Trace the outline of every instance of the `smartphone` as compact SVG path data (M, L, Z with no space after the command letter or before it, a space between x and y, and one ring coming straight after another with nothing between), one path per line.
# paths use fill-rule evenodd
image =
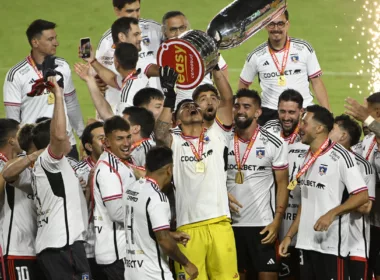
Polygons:
M80 41L80 47L82 56L80 57L85 58L89 58L91 53L91 42L89 37L85 38L81 38Z

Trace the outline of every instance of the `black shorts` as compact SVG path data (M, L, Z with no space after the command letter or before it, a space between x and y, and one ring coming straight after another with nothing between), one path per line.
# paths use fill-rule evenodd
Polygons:
M97 264L95 258L88 258L88 264L89 262L92 278L94 280L108 280L108 279L101 266Z
M347 259L333 255L325 254L313 251L305 250L300 250L300 273L301 279L316 280L347 280L349 279L347 263Z
M0 261L0 279L25 280L44 280L46 279L37 261L37 257L29 257L9 256L4 257L4 267L6 278L2 277L2 264Z
M125 268L123 260L119 260L109 265L100 265L101 269L102 267L103 272L107 277L107 279L112 280L124 280L124 274Z
M349 268L348 268L350 279L351 280L365 280L367 279L368 269L368 263L366 258L357 257L351 256L348 260Z
M373 274L376 276L380 276L380 228L372 226L371 225L370 245L370 250L368 266L370 275Z
M262 126L264 126L266 122L267 122L270 120L274 120L279 118L277 110L270 109L265 107L262 107L262 113L258 119L258 124Z
M90 267L88 263L83 243L78 241L71 245L58 249L46 249L41 252L37 257L40 265L47 279L72 280L88 280L92 279L91 276Z
M280 264L279 279L301 279L300 276L300 254L299 250L294 247L288 247L288 253L290 253L290 256L286 258L281 258L280 260Z
M261 240L266 236L260 235L260 233L264 227L233 227L235 238L237 254L238 266L238 271L243 273L253 268L254 272L258 273L261 272L278 272L279 268L279 264L276 253L276 244L261 244Z

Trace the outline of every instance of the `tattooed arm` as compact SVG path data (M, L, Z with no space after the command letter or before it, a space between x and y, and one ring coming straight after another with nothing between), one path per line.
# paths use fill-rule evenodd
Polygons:
M172 121L171 119L172 115L171 113L171 109L165 106L159 118L156 123L155 128L155 135L158 143L160 142L161 144L170 148L172 143L172 136L170 132L170 129L172 125Z

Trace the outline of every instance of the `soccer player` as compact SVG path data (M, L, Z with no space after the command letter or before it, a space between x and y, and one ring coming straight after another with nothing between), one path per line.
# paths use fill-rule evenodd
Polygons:
M10 69L6 76L3 89L4 93L3 97L6 113L6 117L17 120L22 125L26 123L34 123L38 117L47 117L51 118L54 110L54 94L46 91L42 96L31 97L27 96L36 80L43 78L42 71L42 64L47 56L54 56L59 45L55 29L57 24L40 19L30 24L26 32L27 37L32 49L30 54L23 60ZM68 119L66 122L72 148L70 155L74 158L78 159L78 153L76 149L76 142L72 132L72 126L80 138L84 128L84 124L72 79L70 67L64 59L56 57L55 62L58 66L55 70L59 72L63 75L65 105L65 109Z
M126 256L126 241L124 229L123 193L129 185L136 181L132 170L126 164L131 144L131 140L130 127L127 121L117 115L106 120L104 124L105 140L105 149L99 159L94 172L93 191L95 205L94 212L95 238L95 255L96 261L102 268L108 279L120 280L124 280L124 265L123 260Z
M278 118L277 108L279 95L287 88L291 88L300 92L304 99L304 107L311 105L313 100L313 96L310 91L309 86L310 82L319 103L323 106L329 109L329 105L327 91L321 78L322 72L320 67L314 50L309 43L303 40L294 38L288 36L288 30L290 25L289 18L289 11L284 13L266 26L269 36L268 41L262 44L249 54L247 58L243 69L240 76L239 88L248 88L253 81L256 75L258 75L262 92L262 109L263 113L259 119L259 124L263 125L269 120Z
M355 153L355 159L359 167L364 180L367 186L370 200L365 204L350 214L349 243L350 256L349 257L349 275L351 280L356 280L367 279L367 260L369 256L370 232L370 222L369 215L372 205L372 203L375 199L375 192L376 176L374 170L369 162L362 156ZM334 122L334 127L329 136L330 139L340 144L348 150L359 142L361 134L361 129L358 123L352 119L347 115L340 115L335 118Z
M171 181L173 173L173 152L167 147L152 148L147 154L146 159L146 168L147 172L146 176L128 187L124 193L125 213L125 230L127 238L127 256L125 260L126 269L125 274L125 279L135 280L146 279L173 279L168 263L167 256L181 264L191 279L196 279L198 272L197 268L186 257L179 249L176 242L186 245L190 238L187 234L180 232L170 232L170 208L168 199L165 194L171 186Z
M155 62L157 51L161 42L162 37L160 24L152 20L140 19L140 0L113 0L114 12L118 18L126 17L135 18L137 25L134 30L138 27L138 32L133 32L131 38L135 38L139 45L142 40L141 47L137 46L139 53L139 61L144 65L148 65ZM96 57L102 65L113 71L117 75L113 59L114 53L113 45L118 43L112 35L111 29L108 29L103 35L99 42L96 52ZM120 102L120 90L110 87L105 91L106 98L115 112L116 112L116 107ZM157 87L157 79L152 78L149 81L151 87ZM124 41L131 43L130 41Z
M302 120L300 130L302 143L309 145L310 149L300 170L293 181L289 184L288 188L293 189L299 183L301 190L301 203L298 209L298 213L285 238L281 243L279 250L280 255L284 257L288 256L288 248L294 236L298 231L296 248L301 249L300 259L301 279L348 279L347 267L345 263L345 259L349 253L348 239L349 235L349 214L368 201L368 193L367 188L353 155L342 146L330 140L327 136L334 126L334 119L331 113L325 108L318 105L307 106L306 113Z
M154 130L155 120L152 113L145 108L133 107L126 107L123 112L123 117L129 122L131 129L131 140L133 144L130 149L130 155L132 164L138 167L143 168L145 167L145 161L146 155L150 149L156 145L155 141L151 140L151 136Z
M278 271L278 264L276 257L275 241L287 206L288 196L288 173L287 146L281 138L272 134L257 124L257 120L261 112L261 101L257 91L242 89L237 92L234 107L235 130L234 135L229 144L228 155L227 187L229 192L245 206L237 213L232 213L232 224L235 235L239 274L241 279L246 279L245 272L252 268L258 275L258 279L277 279Z
M174 168L173 175L176 188L176 198L177 230L185 232L192 237L186 247L180 246L181 251L199 268L199 279L221 279L239 277L237 270L235 241L231 225L229 221L230 217L226 184L225 154L227 143L224 130L217 125L212 125L209 129L203 128L203 114L198 105L191 100L184 100L177 107L177 121L181 126L182 134L169 133L172 122L172 112L174 108L176 95L174 91L177 74L171 69L165 66L160 81L165 93L164 109L156 124L155 133L157 140L162 142L173 150L173 156ZM232 97L231 102L226 102L224 110L230 113L217 115L222 123L228 126L232 125ZM176 279L185 279L185 269L176 263ZM231 96L232 91L227 81L227 83Z
M77 177L80 181L84 190L85 195L88 202L89 223L85 238L86 242L84 245L88 261L90 266L93 279L106 279L106 277L102 270L95 260L95 233L93 217L94 202L91 197L91 192L90 188L91 180L90 175L103 151L103 142L105 137L104 132L103 123L96 121L86 126L83 132L81 140L82 144L87 156L73 168Z
M182 12L178 11L169 11L163 16L162 21L162 28L163 34L166 40L178 37L183 33L190 29L190 26L187 18ZM176 102L177 107L178 103L185 99L192 99L194 89L189 90L185 90L177 88L176 91L177 95ZM219 68L228 80L228 69L227 71L228 66L223 57L220 54L218 65ZM212 85L213 83L212 78L212 74L210 73L206 75L200 85L207 84Z
M76 278L80 279L91 278L90 270L83 244L88 218L85 198L77 178L66 157L72 148L66 130L67 125L64 108L64 98L63 91L58 85L54 76L47 79L55 86L49 89L54 95L54 110L52 119L38 124L34 128L32 132L34 145L38 149L46 149L37 159L33 168L32 186L34 194L34 202L37 207L37 222L36 251L38 260L47 279L54 279L58 274L62 279Z
M140 90L136 93L133 99L133 106L140 107L144 108L153 113L155 119L156 121L162 112L163 108L164 96L162 92L160 90L153 88L148 87Z

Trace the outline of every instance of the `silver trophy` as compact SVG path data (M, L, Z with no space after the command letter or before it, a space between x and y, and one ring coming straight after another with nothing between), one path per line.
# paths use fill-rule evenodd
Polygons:
M218 45L219 49L224 50L239 46L263 28L274 19L282 14L286 9L286 0L236 0L225 8L217 15L213 19L210 23L207 30L208 35L215 39Z

